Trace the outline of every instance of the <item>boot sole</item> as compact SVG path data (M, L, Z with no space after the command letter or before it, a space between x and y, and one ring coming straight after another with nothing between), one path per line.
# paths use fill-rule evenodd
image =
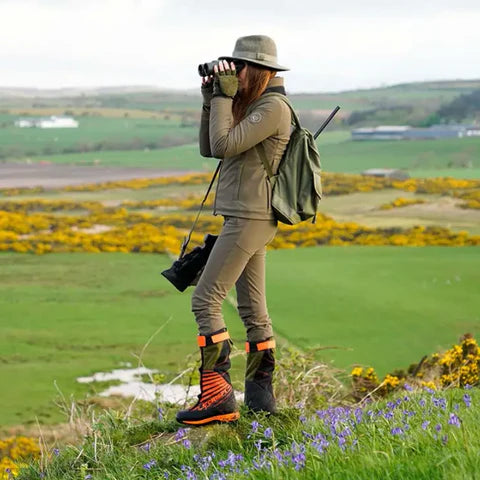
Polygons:
M202 425L213 422L222 422L220 423L232 422L238 420L240 416L240 412L234 412L234 413L219 415L214 416L199 420L181 420L180 423L192 425Z

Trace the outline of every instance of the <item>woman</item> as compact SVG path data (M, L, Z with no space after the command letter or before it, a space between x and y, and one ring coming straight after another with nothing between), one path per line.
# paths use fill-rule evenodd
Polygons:
M231 341L222 316L222 303L231 287L236 287L239 314L246 328L246 343L247 359L245 379L245 404L253 411L275 412L275 400L272 387L275 342L265 297L265 261L266 247L274 238L278 226L271 209L271 186L258 152L262 147L275 172L290 137L291 114L288 106L279 95L268 95L271 91L285 95L283 78L276 77L276 72L289 70L277 64L277 53L274 41L267 36L256 35L238 38L231 57L220 57L213 76L202 80L203 104L199 139L201 156L223 159L218 180L213 213L224 217L223 227L192 297L192 307L199 329L198 342L201 352L200 383L201 393L195 406L177 413L177 420L184 424L199 425L215 421L228 422L240 418L228 372Z

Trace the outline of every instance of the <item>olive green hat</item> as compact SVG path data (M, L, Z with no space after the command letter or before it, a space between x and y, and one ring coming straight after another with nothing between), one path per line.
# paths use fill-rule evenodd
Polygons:
M238 38L236 42L234 50L231 56L225 56L217 58L220 60L243 60L255 64L263 66L276 71L285 71L290 69L277 63L277 49L275 43L272 38L264 35L252 35Z

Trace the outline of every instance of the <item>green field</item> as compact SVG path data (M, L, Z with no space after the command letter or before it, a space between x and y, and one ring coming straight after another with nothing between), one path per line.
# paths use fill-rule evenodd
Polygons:
M77 118L79 124L78 128L55 129L29 128L19 128L14 126L14 122L20 116L8 115L1 115L0 123L4 127L0 129L0 153L3 158L9 158L53 154L60 154L64 152L98 150L106 151L123 148L127 149L142 148L150 143L156 148L160 145L166 146L192 142L198 136L198 126L181 126L181 118L177 116L170 118L106 118L85 116Z
M368 168L397 168L406 169L413 177L432 177L449 176L457 178L480 178L480 138L443 140L389 141L354 142L349 140L347 132L325 132L318 141L323 169L330 172L359 173ZM206 159L200 156L197 144L191 144L157 150L143 151L107 151L59 155L40 155L35 157L33 161L48 161L56 163L93 163L96 159L102 165L136 166L197 171L213 169L216 164L215 159Z
M74 382L76 377L119 367L121 362L137 362L136 356L159 327L165 326L153 339L142 358L146 366L160 369L169 379L186 367L188 354L196 354L196 328L190 309L190 292L179 294L159 273L172 262L166 256L143 254L53 254L41 256L4 253L0 255L0 364L0 381L3 386L0 402L0 426L32 422L36 415L42 423L58 422L61 418L58 408L51 403L56 394L55 381L64 394L84 395L87 388ZM267 288L270 312L280 345L290 344L302 348L317 345L336 348L323 351L324 357L341 367L349 368L355 363L373 365L381 374L398 367L404 367L439 348L448 347L464 332L480 334L478 283L480 260L477 248L456 248L331 247L269 251ZM233 306L226 301L223 311L237 348L242 348L244 339L243 327ZM233 378L241 387L243 359L239 356L234 360Z

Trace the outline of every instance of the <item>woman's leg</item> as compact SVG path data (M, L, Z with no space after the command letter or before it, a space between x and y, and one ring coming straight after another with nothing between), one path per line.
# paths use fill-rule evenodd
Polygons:
M198 325L200 335L208 335L225 327L222 311L222 304L229 290L234 286L252 257L262 250L274 237L276 230L276 224L272 221L246 219L235 217L226 217L222 230L210 254L208 261L192 296L192 309Z
M247 333L247 339L246 346L247 356L245 376L245 403L251 410L275 413L276 405L272 384L272 378L275 366L275 342L273 337L272 322L268 313L265 292L265 266L266 250L265 245L252 256L243 271L236 284L238 311L245 325ZM274 232L268 243L274 238Z
M211 252L207 263L192 297L192 307L199 329L197 340L202 356L202 362L200 368L200 384L201 392L197 403L192 407L177 413L177 419L180 423L199 425L215 421L226 422L236 420L239 416L228 372L230 365L230 339L222 315L222 302L239 277L252 256L258 249L265 245L265 240L267 222L230 217L226 217L222 230Z

